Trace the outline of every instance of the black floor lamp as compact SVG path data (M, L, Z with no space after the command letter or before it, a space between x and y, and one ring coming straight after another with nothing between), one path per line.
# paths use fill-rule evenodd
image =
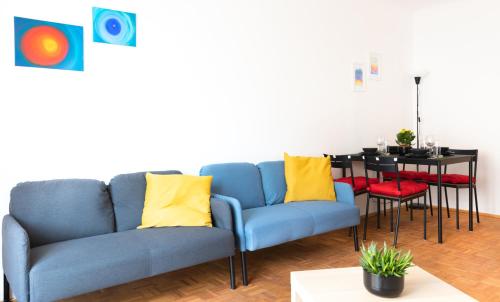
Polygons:
M421 76L416 76L414 77L417 88L417 135L416 133L417 139L417 149L421 148L420 147L420 121L421 123L419 112L419 83L420 85Z

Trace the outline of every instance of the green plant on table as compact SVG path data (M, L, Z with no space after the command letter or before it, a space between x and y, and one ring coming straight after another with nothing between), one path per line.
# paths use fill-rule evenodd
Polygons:
M401 277L405 275L408 268L412 266L413 257L410 251L409 251L404 254L393 247L387 247L385 241L383 248L377 250L377 243L372 242L367 249L363 244L361 251L360 266L368 272L373 274L380 275L384 277L391 277L389 276Z
M412 143L416 136L412 130L402 128L397 134L396 139L396 143L401 146L405 146L408 147L412 145Z

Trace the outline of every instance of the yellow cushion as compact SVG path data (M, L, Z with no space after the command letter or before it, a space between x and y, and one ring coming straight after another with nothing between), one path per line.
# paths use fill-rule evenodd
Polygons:
M333 184L333 179L331 171L331 163L329 157L311 157L289 156L286 152L284 156L285 175L287 190L284 202L299 201L324 200L336 200Z
M138 228L177 226L203 226L212 227L210 207L210 199L212 176L167 175L158 175L146 173L146 187L145 200L142 218L142 224Z

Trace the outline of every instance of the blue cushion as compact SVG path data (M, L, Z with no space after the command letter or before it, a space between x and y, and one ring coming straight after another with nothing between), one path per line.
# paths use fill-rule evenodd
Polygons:
M243 216L245 223L245 231L246 249L252 251L259 249L276 245L290 241L310 236L314 231L314 220L308 213L302 210L291 207L287 204L280 204L276 205L243 210Z
M259 169L262 178L262 182L266 205L270 205L283 203L287 189L284 171L284 161L271 161L269 162L262 162L257 165Z
M144 207L145 193L146 187L145 172L137 172L139 173L134 173L118 175L111 179L109 187L116 218L116 225L117 231L121 231L134 229L141 224L142 212ZM178 171L156 171L150 173L159 174L182 174Z
M347 203L327 201L307 201L303 202L293 202L286 204L295 209L301 210L309 214L314 219L314 229L313 233L314 235L352 226L359 225L360 213L358 208Z
M264 198L264 194L262 188L261 177L258 169L255 165L248 163L228 163L226 164L215 164L202 167L200 174L204 176L209 175L213 175L212 188L212 193L228 196L238 199L243 209L247 209L251 208L260 207L265 205Z
M114 231L114 214L105 182L94 180L85 180L72 179L68 180L57 180L19 183L11 192L10 213L28 233L32 247L55 242L109 233Z
M157 228L127 231L44 245L31 250L30 295L30 301L52 301L120 284L220 258L234 255L234 245L233 236L231 231L216 228L196 227L174 227L170 228Z

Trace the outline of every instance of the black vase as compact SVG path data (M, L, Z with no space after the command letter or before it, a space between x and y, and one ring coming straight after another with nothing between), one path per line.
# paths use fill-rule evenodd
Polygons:
M402 156L407 155L405 154L411 153L412 147L410 146L399 146L399 154Z
M400 277L390 276L391 277L386 277L370 273L363 269L364 275L364 285L367 290L371 293L378 296L389 298L394 298L399 296L402 292L404 288L404 276Z

